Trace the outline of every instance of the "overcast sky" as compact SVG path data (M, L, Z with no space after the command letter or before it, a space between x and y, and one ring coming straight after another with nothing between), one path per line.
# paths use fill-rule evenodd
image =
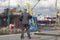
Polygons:
M38 4L34 9L33 12L35 12L37 14L41 13L41 14L46 16L47 15L51 16L55 16L55 4L56 0L41 0ZM25 3L28 2L30 3L32 9L32 7L39 1L35 0L10 0L10 6L13 7L17 7L18 4L20 4L22 9L23 6L25 6ZM0 0L0 9L4 8L2 9L4 9L5 6L5 8L8 7L9 3L8 5L9 0ZM58 9L60 9L60 0L57 1Z

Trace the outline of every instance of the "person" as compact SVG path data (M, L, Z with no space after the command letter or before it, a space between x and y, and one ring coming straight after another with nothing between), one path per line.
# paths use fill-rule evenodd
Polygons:
M24 29L26 29L27 33L29 39L31 39L29 28L29 19L33 17L26 11L28 10L24 11L23 11L20 17L20 21L22 21L22 25L21 29L22 29L21 35L21 39L24 38Z

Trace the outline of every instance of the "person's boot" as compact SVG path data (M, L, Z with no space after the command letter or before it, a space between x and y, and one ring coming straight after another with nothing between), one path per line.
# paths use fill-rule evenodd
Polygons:
M31 39L31 37L27 37L30 39Z
M24 37L25 36L21 35L21 39L24 39Z
M32 36L28 35L28 38L31 39L31 37Z

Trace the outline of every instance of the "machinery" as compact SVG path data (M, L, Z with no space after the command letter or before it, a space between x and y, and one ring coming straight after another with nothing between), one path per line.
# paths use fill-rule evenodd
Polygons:
M37 20L35 16L32 16L32 19L29 20L30 28L31 31L38 31Z
M33 17L29 20L30 27L30 31L37 31L38 30L37 23L37 17L32 15L34 14L33 13L29 3L26 3L27 12L28 11L29 11L31 16Z

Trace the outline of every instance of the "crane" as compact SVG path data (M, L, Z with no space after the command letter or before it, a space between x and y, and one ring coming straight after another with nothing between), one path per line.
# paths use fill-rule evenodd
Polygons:
M29 3L26 3L27 12L28 10L29 12L32 17L32 19L30 19L30 27L31 25L30 30L34 31L35 29L35 31L38 30L37 23L36 17L34 15L33 17L33 12L32 11L40 1L41 0L37 0L39 1L33 6L35 7L31 8ZM31 24L32 22L32 26Z

